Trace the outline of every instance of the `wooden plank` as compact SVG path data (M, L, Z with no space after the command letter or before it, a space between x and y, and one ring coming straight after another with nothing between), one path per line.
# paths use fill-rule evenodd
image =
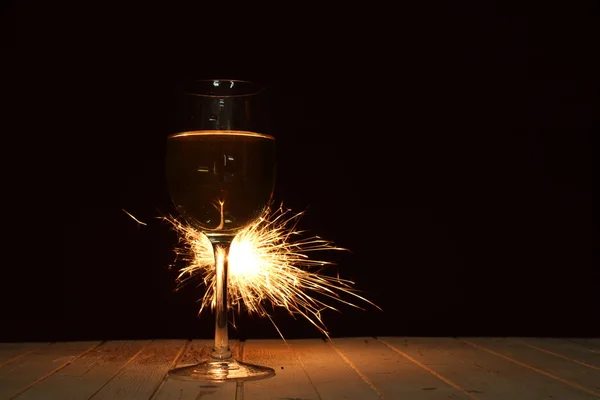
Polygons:
M144 348L145 341L81 342L46 344L36 343L0 343L0 399L37 400L82 399L225 400L241 399L248 400L268 400L299 399L303 400L407 398L417 400L445 398L479 400L600 399L600 346L599 339L491 338L417 338L382 337L378 340L370 338L338 338L328 343L321 340L265 340L249 341L240 347L232 340L232 349L238 358L248 362L273 367L278 375L268 379L240 384L232 383L216 384L165 379L168 368L196 363L208 357L212 341L200 340L191 342L166 340L154 341Z
M290 345L281 340L252 340L244 343L242 356L243 361L254 364L267 366L275 369L276 375L267 379L244 383L244 400L273 400L288 399L319 400L320 398L298 358Z
M593 395L516 364L463 342L452 338L445 338L381 337L380 340L392 346L440 376L461 387L472 399L489 400L507 400L567 399L571 400L596 399Z
M47 346L42 347L30 354L13 362L5 364L0 369L0 399L12 399L36 384L42 381L92 350L101 344L101 342L87 342L73 342L53 343Z
M44 346L48 346L50 343L37 343L33 342L31 343L0 343L0 367L4 366L4 365L17 360L31 353Z
M468 399L473 398L463 388L442 379L400 353L393 350L382 342L370 337L348 338L333 339L331 343L354 368L378 389L384 398L407 398L412 400L445 399Z
M89 398L95 400L142 399L150 399L158 388L169 370L183 354L188 341L182 340L155 340L144 348L142 352L130 363L129 363L122 369L109 381L94 394Z
M576 338L574 339L569 339L569 340L582 346L595 353L600 353L600 338L594 339L584 339Z
M217 383L209 382L197 382L178 380L174 380L168 377L157 393L157 396L151 398L153 400L157 399L164 400L233 400L237 399L236 394L236 382Z
M530 347L523 343L517 340L502 338L470 338L466 339L460 339L477 348L495 355L527 369L534 371L599 398L600 398L600 371L588 368Z
M236 399L236 392L237 388L235 382L218 383L185 381L166 377L151 400L194 400L198 399L207 400L232 400ZM212 350L213 340L193 340L189 345L182 357L175 366L180 367L194 364L206 360L209 356ZM230 345L234 357L238 357L238 340L231 340Z
M595 352L569 340L554 338L520 338L521 341L531 347L568 360L594 369L600 370L600 352Z
M56 373L16 397L19 400L61 400L65 399L74 400L87 400L130 362L132 362L151 341L109 341L91 351Z
M317 339L299 339L287 341L308 376L320 399L381 400L380 394L365 381L358 372L351 368L327 342Z

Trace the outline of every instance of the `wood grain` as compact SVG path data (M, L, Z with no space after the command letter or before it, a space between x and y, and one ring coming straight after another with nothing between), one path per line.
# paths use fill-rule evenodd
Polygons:
M150 341L109 341L94 349L65 367L16 397L19 400L60 400L64 399L75 400L86 400L111 380L125 367L135 359Z
M569 340L554 338L522 338L520 341L531 347L539 350L565 359L593 369L600 370L600 351L596 352L593 351Z
M236 388L236 383L189 382L171 378L170 379L167 375L151 400L194 400L198 399L207 400L235 400ZM213 340L193 340L187 348L179 361L172 367L180 367L195 364L208 359L209 355L212 350ZM231 351L236 358L238 354L238 341L233 339L230 343Z
M208 358L212 345L212 340L175 340L42 343L0 343L0 400L298 400L372 400L389 399L431 400L444 399L467 400L600 400L600 339L544 338L355 337L324 341L319 339L231 341L232 351L238 360L275 368L276 376L267 379L241 383L229 382L220 384L172 379L167 374L170 368L198 363Z
M156 340L144 347L143 351L130 363L127 364L122 370L89 398L95 400L150 399L158 388L165 377L170 366L183 354L187 341L181 340Z
M245 383L245 400L274 400L287 399L320 400L319 395L303 365L299 360L299 355L294 352L292 344L280 340L252 340L244 344L243 351L243 360L250 363L272 367L277 375L268 379Z
M557 383L561 383L593 397L600 398L600 371L587 368L544 352L539 351L513 339L499 338L469 338L460 340L480 350L487 352L512 363L524 369L533 371L552 379Z
M334 339L331 344L345 355L352 364L365 375L382 394L386 398L402 397L417 400L425 400L441 398L456 399L467 399L472 398L466 390L433 374L427 369L414 362L403 354L394 350L381 341L371 337L355 338Z
M475 398L483 400L503 400L507 399L516 400L561 399L569 400L594 399L594 396L544 375L472 346L462 341L452 338L399 338L380 338L433 371L458 385Z
M68 365L72 362L81 357L101 344L101 342L76 342L54 343L40 348L12 362L7 363L0 367L0 399L12 399L34 386Z
M329 343L321 340L307 339L289 341L291 348L306 372L320 399L378 400L382 398L376 389L372 388L369 383L362 379L359 373L346 363Z
M1 367L8 363L13 362L37 350L42 347L50 345L48 343L0 343L0 367Z

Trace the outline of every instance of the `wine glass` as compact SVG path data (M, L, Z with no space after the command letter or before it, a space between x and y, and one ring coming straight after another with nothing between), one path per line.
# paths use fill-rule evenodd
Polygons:
M265 87L255 82L224 79L211 79L188 82L182 85L178 98L180 102L177 107L179 126L176 132L168 136L166 156L166 175L168 190L177 212L190 224L208 237L213 246L217 278L215 292L215 330L214 345L209 359L198 364L169 370L169 376L184 379L218 381L263 379L276 374L272 368L244 363L233 358L228 339L228 255L230 246L236 234L242 229L260 218L272 199L275 183L275 144L274 137L265 132L268 128L269 115L265 100Z

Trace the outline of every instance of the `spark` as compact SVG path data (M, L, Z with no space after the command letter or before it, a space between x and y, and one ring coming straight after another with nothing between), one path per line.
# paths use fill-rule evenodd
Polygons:
M329 336L321 315L324 310L339 311L329 300L362 309L357 305L343 298L348 295L378 308L374 303L359 295L352 281L323 274L323 268L334 263L311 257L315 252L347 250L317 236L306 237L306 232L297 229L298 220L304 213L293 213L281 206L273 212L269 207L258 220L238 233L231 244L228 257L229 264L228 296L230 309L240 312L244 309L249 313L269 318L281 336L272 318L272 310L282 307L293 316L299 315L305 318L323 334ZM213 247L208 237L190 225L175 218L163 218L171 223L179 238L179 244L175 251L178 259L186 264L179 272L177 290L197 277L201 279L206 289L203 296L198 300L201 304L199 313L208 308L214 309L216 305L216 271Z
M138 223L138 224L147 226L147 224L139 220L126 210L122 209L123 213L124 212L135 221Z

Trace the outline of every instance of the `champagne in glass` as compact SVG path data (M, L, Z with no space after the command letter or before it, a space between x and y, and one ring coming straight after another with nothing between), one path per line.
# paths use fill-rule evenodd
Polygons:
M260 217L266 205L270 202L275 182L275 146L273 137L265 134L241 131L211 131L205 130L180 133L169 136L167 146L167 179L170 193L179 214L198 229L204 232L210 237L233 234Z

